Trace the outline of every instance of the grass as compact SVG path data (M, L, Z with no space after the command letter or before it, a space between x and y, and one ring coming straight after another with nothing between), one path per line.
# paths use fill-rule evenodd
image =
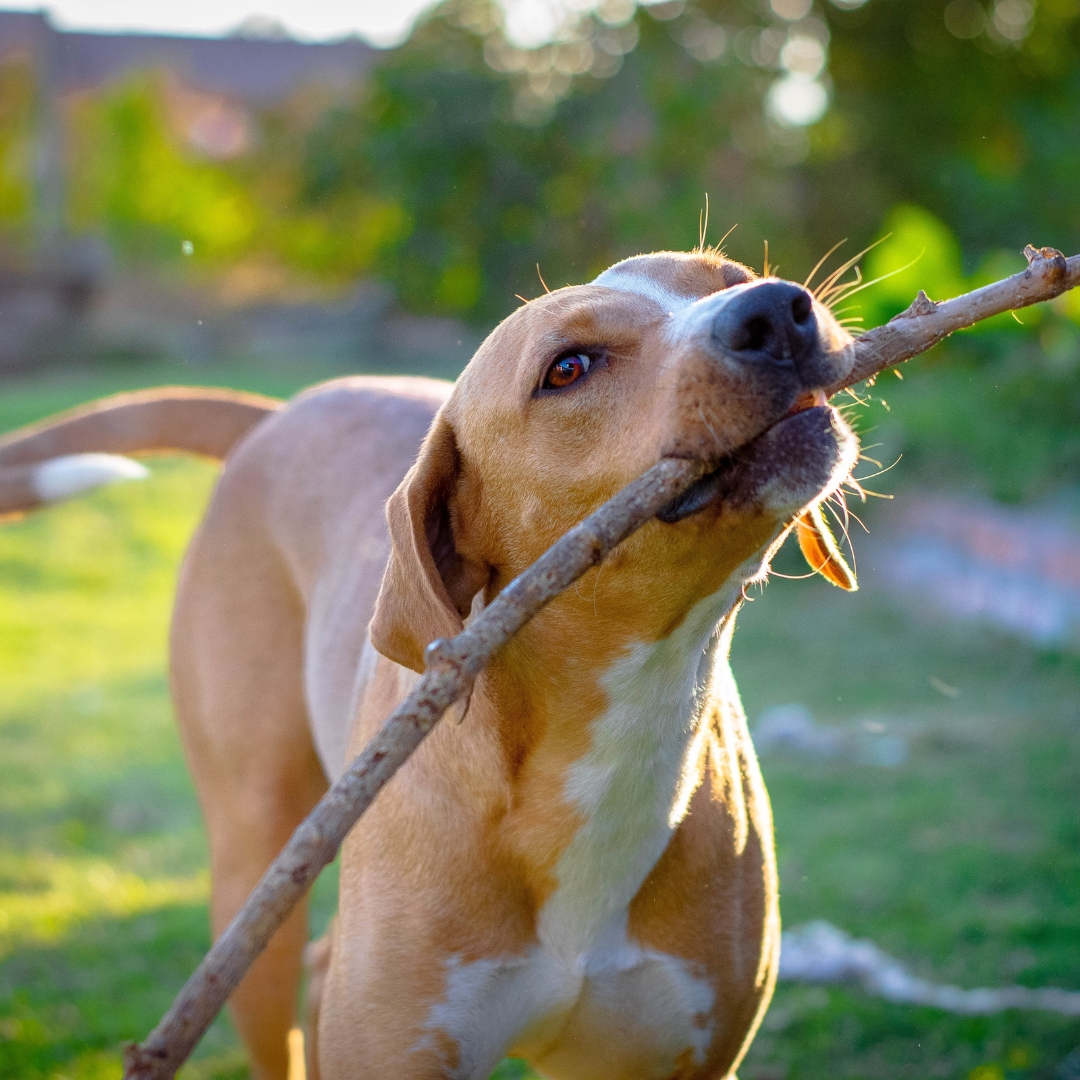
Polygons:
M0 529L0 1080L118 1080L121 1042L142 1036L154 1024L208 944L206 850L196 805L170 714L165 673L166 630L176 568L216 475L204 462L156 459L150 482L111 488ZM751 718L767 705L803 701L823 723L856 724L869 718L910 739L911 758L899 769L768 756L763 763L775 807L785 920L790 926L817 917L874 940L925 975L966 986L1012 983L1080 987L1080 661L912 613L870 588L850 597L814 580L774 582L743 614L732 658ZM911 1077L956 1080L1058 1080L1059 1063L1080 1043L1080 1021L1031 1012L970 1019L884 1003L853 990L782 986L741 1074L742 1080L827 1080ZM111 390L170 381L204 381L284 394L329 372L278 370L155 368L108 373L68 373L7 385L0 406L2 429ZM183 1075L186 1080L225 1080L247 1074L228 1022L218 1020ZM314 921L324 922L333 906L333 874L318 885ZM916 382L911 401L922 417L931 407ZM933 689L932 677L961 691L949 699ZM505 1080L521 1071L507 1063Z

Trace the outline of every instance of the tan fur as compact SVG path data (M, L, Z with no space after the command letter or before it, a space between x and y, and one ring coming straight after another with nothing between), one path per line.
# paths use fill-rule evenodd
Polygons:
M262 395L210 388L166 387L114 395L74 409L0 438L0 466L20 465L79 452L144 453L179 449L217 459L223 459L236 442L257 422L283 407L281 402Z
M792 404L758 371L717 356L702 333L656 300L610 285L565 288L523 306L491 333L454 388L424 379L345 379L311 390L263 421L235 448L183 567L173 628L173 689L184 743L211 837L214 933L219 933L295 825L413 684L429 641L459 631L474 602L488 601L570 527L667 453L719 459L737 449L744 480L736 495L670 525L654 519L554 602L505 647L478 680L464 724L439 726L351 833L342 851L339 917L332 941L312 954L315 1031L309 1032L309 1080L479 1078L505 1053L525 1055L552 1078L627 1080L728 1077L742 1057L771 995L780 943L770 808L725 658L740 591L802 508L839 480L770 432ZM686 634L690 653L673 659L708 676L687 720L697 733L678 762L686 807L636 879L621 872L621 858L634 862L637 839L570 796L569 786L610 739L633 750L636 728L612 713L637 657L657 656ZM284 1078L305 932L298 912L274 940L232 1000L233 1014L259 1077ZM601 824L618 839L598 849L596 879L631 891L614 915L622 946L588 938L580 962L559 952L578 930L577 907L590 904L589 863L567 908L567 854ZM632 259L621 268L680 298L710 297L753 277L745 269L708 253ZM561 351L602 347L605 357L579 386L557 394L536 393L547 367ZM687 1017L688 1044L666 1048L647 1020L652 1007L683 1008L681 995L710 1004ZM850 362L842 332L818 309L825 360L833 376ZM556 1005L533 1007L530 963L562 980ZM642 717L641 738L671 727L670 716ZM491 996L481 983L488 970L511 981ZM504 1018L520 1002L529 1022ZM505 1040L480 1046L501 1024Z

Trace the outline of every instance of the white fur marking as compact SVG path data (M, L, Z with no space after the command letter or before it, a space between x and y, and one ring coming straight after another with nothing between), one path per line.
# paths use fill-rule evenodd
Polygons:
M61 456L45 462L35 468L30 481L34 493L45 502L54 502L69 498L81 492L116 481L145 479L149 474L147 468L132 459L117 455L101 453L86 453Z
M673 807L681 801L688 806L684 778L701 724L704 685L699 685L699 669L715 627L740 595L742 574L737 583L696 604L673 635L652 645L636 645L602 677L609 701L608 711L591 724L592 748L568 770L564 796L581 812L586 821L555 866L559 885L540 913L539 935L546 948L570 956L580 955L612 919L622 914L665 848L682 815L673 820Z
M553 1013L560 1015L580 990L581 978L561 970L540 949L533 949L524 957L485 959L465 964L457 954L446 961L445 997L430 1008L424 1027L427 1033L413 1046L413 1051L436 1048L431 1032L442 1031L456 1041L459 1049L458 1065L451 1075L457 1080L485 1080L505 1054L512 1039L535 1023L537 1017Z
M592 284L642 296L657 303L670 315L695 303L695 298L683 296L671 290L647 275L636 273L629 273L612 268L605 271L594 280Z

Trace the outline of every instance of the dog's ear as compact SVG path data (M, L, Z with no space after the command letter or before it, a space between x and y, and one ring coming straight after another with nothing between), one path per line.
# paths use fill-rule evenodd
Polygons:
M451 509L459 473L459 453L451 423L440 412L423 443L418 458L387 503L386 511L392 550L385 570L369 631L373 646L387 658L420 673L424 668L424 649L436 638L450 638L461 631L475 595L487 583L489 568L460 554L455 543Z

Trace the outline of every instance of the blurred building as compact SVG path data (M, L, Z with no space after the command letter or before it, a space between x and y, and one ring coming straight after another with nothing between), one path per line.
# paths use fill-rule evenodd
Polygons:
M54 28L46 13L0 11L0 63L21 60L32 69L36 102L33 156L34 201L33 242L30 248L0 250L0 370L23 366L42 354L54 353L75 332L108 263L108 252L85 241L74 242L64 235L65 169L63 102L67 96L98 89L146 70L166 73L166 105L172 129L199 154L221 160L241 155L249 148L255 131L253 109L279 103L308 85L342 91L363 78L378 53L356 38L315 44L291 40L274 24L254 17L224 39L144 34L70 32Z
M169 69L189 87L251 104L270 104L283 99L307 82L347 85L363 76L376 52L357 38L325 43L307 43L288 39L271 23L253 18L240 26L233 36L222 38L187 37L145 34L72 32L54 29L45 13L0 11L0 56L16 50L34 55L38 70L49 78L52 89L59 93L100 87L143 69Z

